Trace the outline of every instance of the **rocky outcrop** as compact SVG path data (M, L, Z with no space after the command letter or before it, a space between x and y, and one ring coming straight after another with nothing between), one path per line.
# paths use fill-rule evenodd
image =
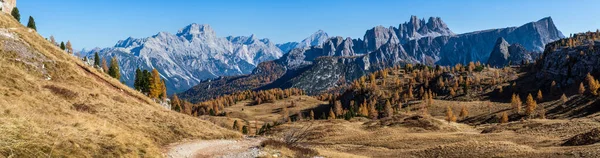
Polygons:
M402 44L403 44L409 41L419 39L425 37L451 36L455 35L441 19L440 17L430 17L426 23L424 19L419 20L416 16L411 16L411 20L405 23L400 24L398 28L394 28L394 31L397 33L397 37Z
M323 44L328 38L329 40L329 36L325 31L321 30L318 30L318 31L314 33L300 42L289 42L281 44L277 44L277 48L278 47L285 53L287 53L293 49L300 48L307 48L313 46L317 46Z
M518 65L527 62L533 62L532 53L528 52L524 47L517 43L511 45L503 38L499 38L496 43L492 51L488 60L488 64L493 67L502 67L510 65Z

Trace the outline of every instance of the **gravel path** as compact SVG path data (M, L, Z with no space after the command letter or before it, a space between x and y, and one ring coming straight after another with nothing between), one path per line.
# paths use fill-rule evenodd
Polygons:
M185 158L208 157L231 158L242 158L255 157L259 156L259 149L257 148L262 140L257 138L247 138L240 140L202 140L198 141L184 142L172 145L166 149L168 150L165 157L172 158Z

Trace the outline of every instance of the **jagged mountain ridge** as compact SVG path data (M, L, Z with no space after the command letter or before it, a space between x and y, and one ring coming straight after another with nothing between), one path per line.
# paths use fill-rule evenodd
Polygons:
M194 23L179 30L176 34L172 34L165 32L161 32L151 37L137 39L132 37L119 41L114 47L101 49L97 48L89 51L81 51L85 56L92 57L94 52L99 52L100 55L108 60L115 55L118 59L121 67L122 79L128 85L133 85L134 77L136 68L145 69L149 69L156 68L166 81L168 92L170 94L186 90L199 83L203 80L215 78L222 76L232 76L236 75L249 74L259 63L280 58L284 53L276 44L265 38L261 40L254 35L246 36L238 36L218 37L213 29L208 25L203 25ZM312 36L306 39L307 44L318 44L322 39L328 37L324 31L320 30Z
M257 89L282 88L300 88L311 94L317 94L342 84L347 83L369 72L396 65L408 63L451 65L458 63L466 63L472 61L481 61L485 63L488 59L497 39L501 37L512 43L519 43L529 51L538 51L548 42L564 37L561 32L556 29L550 17L538 21L525 24L519 27L512 27L500 29L493 29L456 35L449 30L440 18L430 18L430 24L424 24L438 27L427 27L420 29L409 29L422 31L415 35L415 31L405 34L399 28L378 26L366 31L363 39L356 39L337 37L331 38L321 45L305 48L294 49L274 62L286 68L286 73L278 79L267 85L253 88ZM407 26L422 26L423 19L416 25L417 17L411 17L411 22L399 26L403 28L411 28ZM400 39L414 39L405 43ZM194 91L189 91L185 94L194 94ZM431 32L425 34L423 30ZM317 86L315 83L323 84ZM439 35L444 33L448 35Z
M329 35L324 31L322 30L318 30L318 31L314 33L300 42L289 42L281 44L279 44L275 45L283 51L281 52L287 53L292 50L298 48L306 48L323 44L325 41L329 39Z

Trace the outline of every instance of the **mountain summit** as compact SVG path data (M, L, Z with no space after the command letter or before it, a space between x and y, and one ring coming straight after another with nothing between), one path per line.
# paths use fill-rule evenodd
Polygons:
M329 36L325 31L321 30L318 30L318 31L314 33L300 42L289 42L276 45L285 53L287 53L293 49L300 48L305 48L313 46L317 46L323 44L328 38L329 40Z

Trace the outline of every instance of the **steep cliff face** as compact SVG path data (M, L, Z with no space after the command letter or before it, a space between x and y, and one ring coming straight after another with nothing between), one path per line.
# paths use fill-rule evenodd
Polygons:
M561 85L577 84L584 81L587 74L589 73L597 78L600 73L600 41L596 40L600 38L600 33L584 33L575 35L575 37L561 40L548 44L544 53L538 64L538 70L537 77L540 81L544 80L549 81L554 81ZM569 41L575 41L573 45L569 45Z
M533 61L532 53L527 51L524 47L517 43L511 45L503 38L499 38L496 43L492 51L488 60L488 64L493 67L502 67L510 65L518 65L522 63L529 62Z

